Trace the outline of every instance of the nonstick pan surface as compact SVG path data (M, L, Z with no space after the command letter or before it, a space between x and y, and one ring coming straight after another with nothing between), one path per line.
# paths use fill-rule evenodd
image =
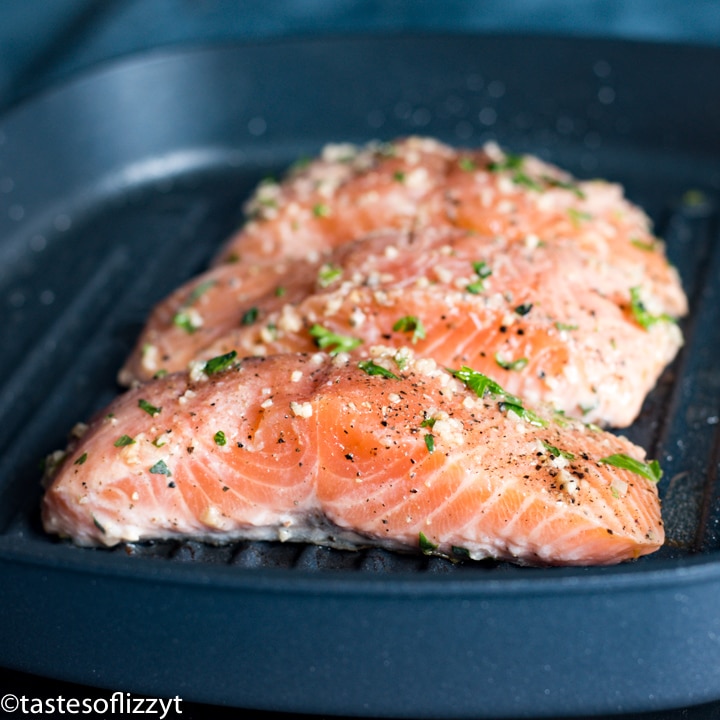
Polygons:
M512 36L418 36L326 39L169 51L125 59L94 71L10 111L0 125L0 665L72 682L192 701L287 712L392 717L546 717L648 711L720 700L720 579L718 471L720 460L720 332L717 206L720 187L720 51L709 48ZM40 459L64 444L68 431L121 392L114 379L152 304L203 267L242 217L241 204L257 182L331 142L386 140L409 134L431 135L461 146L495 140L511 152L534 152L584 177L603 177L624 183L629 197L647 209L683 278L693 310L682 326L687 342L627 434L660 460L666 473L660 485L669 542L655 555L614 568L524 569L492 562L458 564L373 550L357 553L278 543L241 543L219 548L186 542L123 546L114 550L80 549L47 537L39 526Z

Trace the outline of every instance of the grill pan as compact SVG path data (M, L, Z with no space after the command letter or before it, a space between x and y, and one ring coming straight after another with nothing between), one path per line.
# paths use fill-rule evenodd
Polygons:
M459 36L326 38L157 52L111 63L11 110L0 123L0 665L65 681L199 702L271 711L383 717L552 717L661 710L720 700L720 501L717 484L720 455L720 338L717 204L720 193L720 51L712 48L539 37ZM66 433L120 392L114 378L153 303L203 268L241 218L241 205L256 182L331 142L383 139L423 133L457 145L477 145L491 138L513 152L533 152L582 176L622 181L630 198L648 210L683 278L693 309L682 325L687 344L648 399L640 419L625 433L662 461L665 475L660 485L669 542L655 555L614 568L530 569L492 562L452 564L441 559L398 555L378 550L354 553L300 545L244 542L218 548L185 541L129 545L112 550L81 549L44 536L39 521L39 459L65 444Z

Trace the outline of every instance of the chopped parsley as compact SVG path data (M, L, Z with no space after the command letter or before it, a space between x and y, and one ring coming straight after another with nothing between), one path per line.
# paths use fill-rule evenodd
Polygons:
M568 460L572 460L576 457L572 453L562 450L551 444L543 440L542 439L542 443L544 447L549 453L555 457L562 457Z
M274 293L276 297L281 297L285 295L286 293L286 288L283 286L279 286L275 289L275 293Z
M597 462L628 470L645 478L654 483L659 482L662 477L663 473L657 460L652 460L648 463L637 460L625 454L619 453L601 459Z
M211 288L215 285L216 281L214 280L208 280L201 283L196 287L192 291L189 295L183 306L187 307L193 304Z
M507 153L502 161L492 162L488 165L488 169L492 172L498 172L506 170L518 170L522 167L524 160L521 155Z
M164 461L165 460L158 460L149 470L150 473L164 475L170 477L172 474L170 470Z
M214 436L214 442L219 446L226 446L227 442L225 434L223 431L217 431Z
M95 514L91 514L92 519L94 524L98 529L101 533L106 534L106 531L102 524L101 524L94 515Z
M89 453L85 452L77 458L74 462L75 465L81 465L85 463L87 459Z
M324 203L319 203L313 206L313 215L316 217L328 217L330 214L330 209L328 205Z
M135 444L136 441L131 437L126 434L124 434L117 439L114 443L114 447L122 447L130 445Z
M464 365L460 370L450 372L481 398L488 394L498 401L498 408L504 412L512 412L525 421L536 426L543 427L548 424L534 412L524 407L521 399L507 392L496 382L485 375Z
M202 324L201 320L197 312L188 311L189 308L196 303L199 298L215 285L215 280L209 280L201 283L192 290L173 318L173 324L189 333L195 332Z
M392 328L393 331L408 332L412 332L412 342L415 343L419 340L425 339L426 333L423 323L417 316L405 316L396 321Z
M561 331L570 331L577 330L579 326L576 324L570 324L557 321L554 324L555 328Z
M399 380L400 378L389 370L371 360L368 360L357 363L359 368L369 375L374 376L378 375L386 378Z
M320 286L324 288L327 287L342 276L343 269L326 264L321 267L318 274L318 282Z
M463 157L458 160L458 165L460 169L466 172L472 172L478 168L476 164L471 158Z
M514 308L514 312L519 315L523 316L527 315L531 310L534 304L531 303L524 303Z
M249 325L254 323L257 319L259 312L258 307L251 307L242 315L241 322L242 325Z
M544 188L542 184L528 175L523 170L524 160L523 156L514 154L507 154L502 161L492 162L488 165L488 169L492 172L511 171L511 179L515 184L524 186L530 189L542 191Z
M341 352L350 352L361 344L362 340L354 337L337 334L319 324L314 324L309 331L310 335L314 338L319 348L328 351L330 355L335 355Z
M159 415L162 409L161 407L156 407L144 399L138 399L138 406L143 410L153 417Z
M580 199L585 199L586 197L585 193L579 188L577 184L571 182L567 182L547 175L543 175L542 180L550 187L564 189L572 192Z
M646 330L656 323L661 321L668 322L676 322L672 317L664 313L660 315L652 315L647 309L640 296L640 288L636 286L630 289L631 301L631 312L635 320Z
M204 368L204 372L208 375L219 373L230 367L237 356L237 352L233 350L225 354L218 356L207 361Z
M197 312L185 310L180 310L173 316L173 324L191 334L203 325Z
M571 207L567 209L567 213L572 223L575 227L579 227L582 221L592 220L592 216L590 213L583 211Z
M519 171L512 174L512 180L515 184L523 186L536 191L541 191L545 188L540 183L523 172Z
M428 555L434 554L438 547L438 545L431 542L425 535L422 531L419 534L419 547L422 553Z
M406 173L400 170L394 172L393 177L394 180L401 183L404 183L406 178Z
M473 263L473 270L479 279L466 286L466 290L472 294L478 294L484 290L485 285L483 281L492 275L492 271L485 261L477 261Z
M428 433L424 437L425 444L429 453L433 453L435 449L435 439L432 434Z
M631 238L630 243L639 249L646 251L654 251L656 248L656 242L653 240L648 241L642 240L638 238Z
M436 418L432 417L427 417L429 418L426 418L422 421L420 426L423 427L432 428L435 424L436 422Z
M525 368L528 363L528 358L522 357L513 361L506 360L501 357L499 353L495 353L495 360L498 365L504 369L512 371L519 371Z

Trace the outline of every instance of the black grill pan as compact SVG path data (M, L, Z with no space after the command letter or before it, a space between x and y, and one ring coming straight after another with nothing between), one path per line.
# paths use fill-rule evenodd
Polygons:
M533 37L418 36L328 39L169 51L118 61L11 110L0 126L0 666L105 688L260 710L379 717L549 717L654 711L720 700L720 501L717 480L720 457L720 336L717 204L720 193L720 50L710 48ZM624 183L630 198L647 208L682 275L693 309L683 325L687 343L627 433L661 461L666 474L660 485L669 541L658 554L616 568L526 569L490 562L453 565L440 559L270 543L241 543L217 549L190 542L126 546L113 550L82 550L44 536L39 523L39 460L64 444L67 431L119 393L114 377L153 303L202 268L241 218L241 205L256 182L331 142L388 139L413 133L431 135L455 144L477 145L491 138L513 152L534 152L585 177L601 176Z

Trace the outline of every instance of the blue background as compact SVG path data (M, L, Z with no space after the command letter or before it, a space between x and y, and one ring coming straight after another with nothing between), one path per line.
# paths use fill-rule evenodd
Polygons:
M112 58L161 46L193 45L326 34L412 32L479 32L538 33L571 36L607 37L656 42L672 42L720 45L720 1L716 0L4 0L0 5L0 111L47 86Z

